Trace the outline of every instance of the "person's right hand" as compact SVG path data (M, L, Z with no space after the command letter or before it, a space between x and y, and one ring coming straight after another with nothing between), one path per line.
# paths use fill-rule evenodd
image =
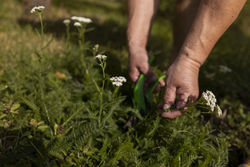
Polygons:
M175 59L175 60L168 69L166 80L166 85L164 99L164 104L162 107L162 115L163 117L172 118L172 119L182 115L182 114L179 109L184 109L187 103L191 104L195 102L198 97L199 93L198 77L200 65L201 64L186 56L179 56L179 57ZM164 110L168 109L174 104L176 104L177 110L175 110L168 112L164 112Z
M144 74L145 74L146 78L144 89L145 89L150 85L154 83L157 79L157 77L152 70L148 62L148 54L145 48L137 47L131 46L133 47L129 47L129 75L131 79L133 82L137 82L141 73ZM156 92L160 90L160 87L164 86L165 84L163 80L162 79L156 89Z

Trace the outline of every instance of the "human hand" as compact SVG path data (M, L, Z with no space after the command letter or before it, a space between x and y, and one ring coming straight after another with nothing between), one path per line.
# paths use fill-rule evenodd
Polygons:
M179 56L173 63L169 68L167 73L166 84L164 99L164 103L161 110L161 115L164 117L170 118L172 119L182 115L181 111L177 109L183 109L185 106L187 102L191 104L198 98L199 93L198 76L199 72L200 64L194 60L186 56ZM176 110L168 112L164 112L164 110L166 110L170 108L172 104L176 104L176 106L177 110Z
M148 62L148 54L146 50L146 49L139 47L130 47L129 50L129 75L131 79L133 82L137 82L141 73L145 74L146 80L144 86L144 90L145 90L152 84L157 80L157 77L152 70ZM165 83L162 79L154 92L157 92L161 89L159 88L165 85Z

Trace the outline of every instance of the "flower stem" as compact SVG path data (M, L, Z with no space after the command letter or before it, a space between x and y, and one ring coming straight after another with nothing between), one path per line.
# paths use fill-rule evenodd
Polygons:
M44 27L43 23L42 14L40 12L39 16L41 28L41 37L43 40L44 31Z

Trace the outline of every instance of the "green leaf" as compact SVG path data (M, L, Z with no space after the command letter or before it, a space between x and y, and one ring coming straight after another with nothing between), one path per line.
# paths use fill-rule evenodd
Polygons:
M0 117L0 119L2 119L6 117L8 115L6 114L1 114Z
M12 104L11 111L12 112L13 112L19 108L20 106L20 104L16 103L13 105Z
M42 131L44 131L49 128L48 127L47 125L41 125L43 126L39 126L38 129Z
M134 89L134 101L136 106L138 110L146 110L146 106L143 92L143 88L145 80L145 76L142 74L141 74L137 83Z
M24 97L22 97L22 99L23 103L27 105L28 107L34 111L39 111L39 107L37 106L32 102L26 98Z

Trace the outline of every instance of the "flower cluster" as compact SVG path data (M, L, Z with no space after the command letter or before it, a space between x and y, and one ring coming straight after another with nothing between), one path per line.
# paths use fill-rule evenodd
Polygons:
M213 110L214 112L214 110L216 106L216 103L217 101L215 96L212 92L207 90L207 91L202 93L202 97L206 100L206 105L210 107L212 112Z
M110 79L112 82L112 84L118 87L122 86L124 82L125 83L127 81L125 77L121 76L116 77L118 76L114 77L111 77Z
M202 98L204 99L207 106L210 107L210 108L212 112L216 111L216 115L217 113L219 117L220 116L222 115L222 111L218 105L216 104L217 102L215 95L211 91L207 90L207 91L202 93Z
M102 60L106 60L107 58L107 56L105 55L98 54L96 57L97 59L101 61Z
M30 12L33 14L39 14L43 12L45 8L44 6L36 6L32 8Z
M72 16L71 18L74 22L75 20L74 26L79 27L83 26L81 25L84 24L92 23L92 20L89 18L84 17Z

